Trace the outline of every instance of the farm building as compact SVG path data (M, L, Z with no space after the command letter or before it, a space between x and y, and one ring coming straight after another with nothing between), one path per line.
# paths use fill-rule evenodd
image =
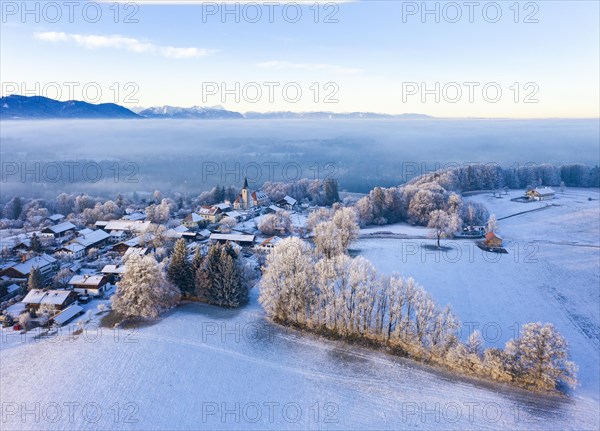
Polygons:
M530 189L525 193L530 199L539 201L544 200L551 200L555 197L555 192L552 188L546 187Z
M486 246L491 247L502 247L502 238L498 235L493 232L488 232L485 236L485 240L484 242Z

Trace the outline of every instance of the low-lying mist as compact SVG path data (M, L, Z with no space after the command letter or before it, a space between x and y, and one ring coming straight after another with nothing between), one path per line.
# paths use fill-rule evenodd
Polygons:
M482 119L354 120L78 120L0 121L0 150L2 158L2 200L16 194L27 196L53 196L62 191L112 196L117 192L161 190L165 192L177 191L194 195L217 184L240 185L246 175L252 187L258 187L264 182L333 176L339 180L341 190L367 192L376 185L386 186L397 185L416 175L452 164L477 163L495 163L505 167L530 163L549 163L558 165L568 163L599 164L600 136L598 120L488 120Z

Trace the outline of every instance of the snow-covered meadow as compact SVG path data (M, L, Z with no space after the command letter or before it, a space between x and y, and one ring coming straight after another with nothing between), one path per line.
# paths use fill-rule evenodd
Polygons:
M486 255L469 240L444 241L449 247L462 250L460 255L450 249L439 255L421 246L432 243L426 229L401 224L364 229L362 235L379 231L405 234L407 238L363 238L354 243L351 251L371 259L381 272L398 271L421 282L440 304L450 303L463 323L465 339L469 328L481 329L488 345L503 345L518 326L529 321L553 322L570 343L573 359L579 364L581 385L566 398L540 396L506 386L465 379L388 354L295 332L269 323L257 301L258 291L253 288L249 304L240 310L228 310L197 303L183 304L155 323L132 329L110 329L111 322L100 323L103 314L95 315L82 333L75 323L50 337L37 337L34 330L24 336L3 328L0 346L1 429L127 429L131 430L198 429L596 429L600 420L598 384L600 214L598 189L560 192L550 208L499 221L499 233L503 236L509 255ZM483 201L499 218L544 204L521 204L483 194L468 198Z

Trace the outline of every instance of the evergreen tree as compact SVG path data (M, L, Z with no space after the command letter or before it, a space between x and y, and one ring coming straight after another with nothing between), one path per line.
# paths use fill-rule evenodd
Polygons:
M38 236L34 233L31 238L30 247L31 251L35 252L36 253L41 253L43 248L42 244Z
M332 178L327 178L323 184L325 195L325 205L331 205L336 202L340 201L338 190L338 184L336 180Z
M28 282L28 291L30 291L36 289L42 289L43 287L43 277L40 270L39 271L39 267L32 267L29 273Z
M188 294L193 292L194 288L194 281L193 276L194 276L191 263L187 259L187 251L184 239L181 238L176 242L169 266L168 265L167 274L168 278L174 285L178 287L183 295Z
M207 255L196 273L196 293L198 297L209 303L225 307L238 307L246 303L248 299L248 289L244 279L242 269L236 251L228 244L225 245L215 244L210 247Z

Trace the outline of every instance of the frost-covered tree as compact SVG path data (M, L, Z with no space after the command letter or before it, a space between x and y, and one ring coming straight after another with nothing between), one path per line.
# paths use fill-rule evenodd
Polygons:
M429 216L428 227L432 229L434 237L437 239L437 247L440 248L440 239L451 237L460 229L461 221L456 213L449 214L442 210L433 210Z
M121 281L117 283L117 289L111 300L113 310L127 317L157 318L163 312L177 305L181 295L179 289L171 283L167 281L154 257L149 255L145 256L132 255L127 261L127 265Z
M330 220L331 216L331 211L326 208L320 207L310 213L307 219L306 224L307 229L312 231L319 223Z
M356 211L352 208L348 207L346 208L342 208L336 211L333 216L332 221L339 231L341 238L341 244L345 251L353 241L357 239L359 234L359 228Z
M176 241L167 271L167 276L170 282L177 286L184 296L193 292L195 287L194 278L194 273L191 264L187 258L187 250L184 238Z
M293 232L293 226L291 218L290 213L282 210L277 212L273 214L268 214L261 218L258 224L258 227L261 232L266 235L283 234L287 234Z
M556 330L552 324L528 323L521 328L520 338L508 341L505 351L510 355L514 370L518 377L528 385L542 389L554 389L562 382L572 387L577 385L576 373L577 369L574 363L568 360L568 347L565 338Z
M488 232L496 232L498 228L497 223L497 219L495 215L496 214L491 214L488 219L486 227Z
M304 308L312 295L311 292L314 287L314 263L310 246L305 242L295 237L291 237L283 240L269 253L262 278L259 301L269 316L280 322L296 321L304 323L307 317L305 313Z
M225 217L220 221L219 226L220 231L224 233L230 233L235 226L236 226L237 222L234 218L230 217Z
M55 287L60 289L66 287L68 282L69 282L72 277L74 273L70 269L66 268L61 268L53 278L54 285Z

